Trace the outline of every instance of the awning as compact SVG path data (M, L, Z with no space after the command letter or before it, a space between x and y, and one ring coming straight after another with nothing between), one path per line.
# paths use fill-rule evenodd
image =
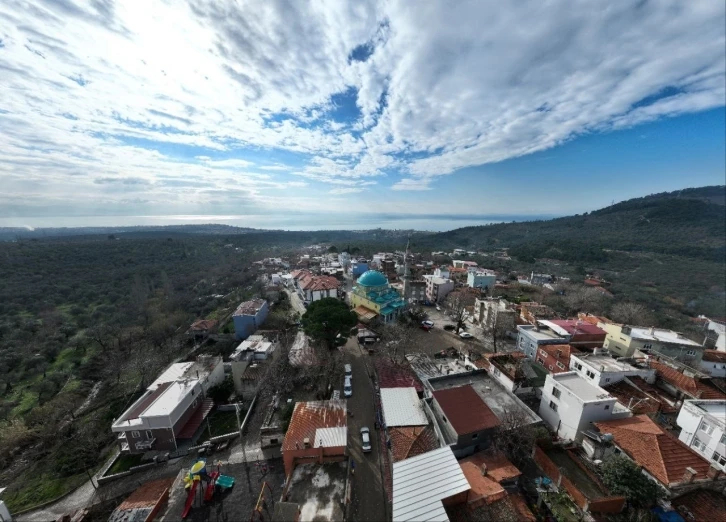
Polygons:
M361 305L361 306L356 307L353 311L358 315L359 319L364 320L370 320L374 318L378 315L377 313Z

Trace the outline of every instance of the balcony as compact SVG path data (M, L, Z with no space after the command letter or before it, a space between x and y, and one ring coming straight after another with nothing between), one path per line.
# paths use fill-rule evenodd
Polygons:
M125 432L120 432L117 437L118 440L121 441L128 439Z
M152 438L152 439L141 441L135 443L135 449L138 450L148 450L152 448L156 438Z

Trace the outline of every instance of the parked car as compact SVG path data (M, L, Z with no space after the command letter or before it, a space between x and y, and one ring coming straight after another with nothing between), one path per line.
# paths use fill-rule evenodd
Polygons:
M348 398L352 396L352 376L346 376L345 378L343 392L344 390L344 395L347 399Z
M451 324L447 324L443 326L444 330L451 331L455 330L456 326L457 325Z
M360 431L361 435L362 445L362 452L367 453L371 451L372 447L371 448L370 432L368 427L362 427Z
M433 328L434 327L434 323L431 321L427 320L421 322L421 328L425 330L429 330Z
M460 335L459 336L464 339L471 339L475 337L471 334L467 332L462 332L458 334Z
M441 311L441 307L438 305L436 305L436 309L437 311Z
M352 379L352 366L349 364L345 364L344 367L345 377L351 377Z

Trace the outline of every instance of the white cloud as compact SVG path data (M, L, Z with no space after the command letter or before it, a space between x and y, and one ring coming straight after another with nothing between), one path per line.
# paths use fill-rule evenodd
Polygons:
M360 188L355 188L352 187L348 188L335 188L330 190L328 194L339 195L357 193L364 191L366 189Z
M437 178L462 168L500 161L553 147L581 134L625 127L663 117L723 106L725 97L724 2L682 1L589 3L555 2L428 2L414 6L401 0L294 2L267 0L254 2L158 0L142 2L95 2L6 0L0 4L0 135L0 175L11 198L28 206L133 203L153 208L229 204L272 210L304 199L304 189L327 183L335 194L360 192L364 186L387 183L395 191L428 191ZM303 204L315 206L314 196Z

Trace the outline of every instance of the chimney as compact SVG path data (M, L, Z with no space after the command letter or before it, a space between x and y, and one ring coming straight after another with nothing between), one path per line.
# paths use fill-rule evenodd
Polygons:
M721 475L721 471L718 467L713 464L712 463L707 473L707 477L712 480L714 481L718 480Z
M482 476L487 476L488 470L486 463L483 463L480 468Z
M310 439L306 437L303 441L303 444L305 448L309 448L310 446ZM695 471L694 472L695 474Z
M683 485L684 484L688 484L692 483L694 478L697 473L698 472L691 467L687 467L685 470L682 480Z

